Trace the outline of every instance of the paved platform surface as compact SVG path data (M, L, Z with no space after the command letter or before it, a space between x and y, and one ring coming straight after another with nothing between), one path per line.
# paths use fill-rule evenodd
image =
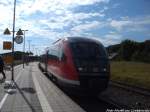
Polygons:
M30 63L29 66L25 66L25 69L23 69L21 65L15 67L14 74L16 75L14 75L16 83L15 82L16 88L17 89L14 89L6 88L6 85L4 83L0 83L0 112L84 112L84 110L67 96L48 79L44 76L38 68L38 67L37 63ZM10 80L11 78L11 73L12 72L8 71L6 73L7 79L5 80Z

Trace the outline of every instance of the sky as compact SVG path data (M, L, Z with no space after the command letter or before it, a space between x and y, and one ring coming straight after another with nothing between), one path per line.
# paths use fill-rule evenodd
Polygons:
M53 42L60 38L74 36L78 36L92 38L99 40L105 46L113 45L119 43L125 39L129 39L134 40L139 42L144 41L150 39L150 0L16 0L16 17L15 32L20 28L23 30L28 30L25 34L25 39L26 51L29 51L29 40L30 42L30 50L38 55L44 51L46 47L50 46ZM13 21L13 0L1 0L0 3L0 53L9 52L11 50L3 50L3 41L12 41L12 35L4 35L3 33L6 28L9 28L12 32L13 26L12 27ZM23 44L15 44L15 51L23 51Z

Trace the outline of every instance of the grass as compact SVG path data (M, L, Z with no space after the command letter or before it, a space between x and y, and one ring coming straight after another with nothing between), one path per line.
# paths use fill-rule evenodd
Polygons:
M127 61L116 62L112 61L114 62L111 62L111 80L125 83L131 85L140 87L148 89L150 89L150 64L138 62L125 62Z

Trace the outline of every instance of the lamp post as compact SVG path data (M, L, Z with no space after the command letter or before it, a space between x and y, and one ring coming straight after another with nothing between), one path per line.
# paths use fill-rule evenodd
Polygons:
M21 30L24 31L24 38L23 51L23 68L24 68L25 56L24 52L25 54L25 32L29 30Z
M31 40L28 40L29 45L29 49L28 60L28 64L30 61L30 52L31 54L30 49Z
M28 40L29 46L29 54L30 52L30 46L31 40Z

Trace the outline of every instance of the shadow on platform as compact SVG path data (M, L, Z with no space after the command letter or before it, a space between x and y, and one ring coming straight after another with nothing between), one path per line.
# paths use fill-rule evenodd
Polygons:
M21 88L21 90L27 92L28 93L35 94L36 92L33 88L29 87L28 88L24 87L25 88Z
M18 83L15 83L16 87L17 88L19 92L22 96L32 111L32 112L36 112L36 111L27 98L24 94L23 91L25 91L31 93L36 93L36 91L32 88L22 88L22 89L16 84Z

